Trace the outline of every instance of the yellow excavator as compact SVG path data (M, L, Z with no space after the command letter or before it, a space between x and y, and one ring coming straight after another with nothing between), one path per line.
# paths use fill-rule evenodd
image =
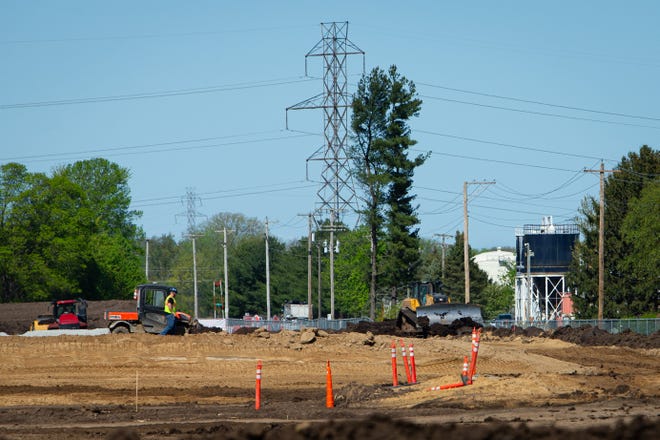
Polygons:
M469 318L476 323L483 325L483 317L480 307L472 304L452 303L450 297L442 291L442 282L418 282L410 286L408 297L403 300L397 318L396 326L401 331L407 333L425 333L429 326L435 324L450 325L455 321L465 318Z

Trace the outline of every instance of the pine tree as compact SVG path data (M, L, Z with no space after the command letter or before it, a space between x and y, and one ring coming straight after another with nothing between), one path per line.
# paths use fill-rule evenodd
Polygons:
M420 155L411 160L408 156L408 149L417 143L410 136L409 119L418 115L423 102L417 97L415 84L400 75L394 65L386 73L377 67L370 74L362 78L358 86L358 91L352 105L353 109L352 124L354 144L349 151L355 165L355 177L364 189L366 207L363 212L370 230L371 252L370 297L370 316L374 318L376 292L379 286L384 286L392 292L414 280L420 262L418 229L414 227L419 223L413 204L414 196L410 193L415 168L423 164L427 156ZM380 255L381 236L384 240L384 253Z

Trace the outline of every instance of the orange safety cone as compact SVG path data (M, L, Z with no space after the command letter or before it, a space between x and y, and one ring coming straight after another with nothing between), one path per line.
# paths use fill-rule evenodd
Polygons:
M407 383L410 384L412 381L409 364L408 358L406 354L406 348L404 343L403 340L400 340L401 349L402 353L402 358L405 369Z
M444 390L448 389L462 387L466 385L461 382L460 383L448 384L429 388L429 391L435 391Z
M412 383L417 383L416 368L414 349L412 342L409 346L409 353L411 368Z
M398 385L397 363L396 358L396 344L394 340L393 339L391 346L392 369L392 377L393 387L397 387Z
M461 380L464 385L468 385L468 356L464 356L463 369L462 368Z
M326 408L334 408L334 400L332 382L332 376L330 362L328 359L326 369Z
M473 332L472 354L468 371L468 383L471 384L473 380L473 376L475 375L476 371L476 365L478 354L481 331L480 328L477 332L476 328Z
M261 381L262 365L262 361L258 360L257 364L256 377L255 408L257 410L259 410L261 405Z

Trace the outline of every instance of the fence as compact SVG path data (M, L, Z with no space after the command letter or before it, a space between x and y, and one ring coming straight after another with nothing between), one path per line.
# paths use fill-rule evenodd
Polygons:
M649 335L660 330L660 319L652 318L648 319L619 319L595 320L568 320L526 321L504 320L491 321L485 325L503 328L509 328L515 326L524 328L535 327L545 330L552 330L562 327L568 326L576 328L587 325L600 328L614 334L629 330L644 335ZM299 330L303 328L314 328L337 331L346 329L349 324L356 324L362 321L372 321L367 318L337 319L333 320L323 319L309 320L305 319L289 320L277 320L231 319L200 319L199 321L203 326L220 328L229 333L233 333L242 328L253 328L264 327L268 330L274 332L282 330Z
M576 328L587 325L605 330L613 334L617 334L627 330L644 335L649 335L660 330L660 319L654 318L647 319L607 319L603 320L585 319L533 321L497 320L488 324L500 328L509 328L514 325L522 328L535 327L545 330L553 330L562 327L570 326Z
M223 319L200 319L199 321L203 326L220 328L229 333L233 333L242 328L256 328L263 327L272 332L277 332L283 330L299 330L302 328L314 328L337 331L346 329L349 324L356 324L362 321L372 321L367 318L337 319L333 320L323 319L308 320L304 319L289 320L235 319L231 318L227 320Z

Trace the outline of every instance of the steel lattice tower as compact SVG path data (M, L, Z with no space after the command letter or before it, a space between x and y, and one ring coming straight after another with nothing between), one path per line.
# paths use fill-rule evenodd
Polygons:
M305 70L307 76L307 61L309 57L323 57L324 70L323 75L324 92L286 109L288 110L313 109L322 109L325 145L317 150L308 160L322 161L321 186L317 192L319 199L319 211L328 213L331 220L338 219L341 212L354 205L355 193L350 177L348 159L345 150L348 133L348 111L350 107L350 96L347 89L347 55L360 54L364 56L364 52L347 39L348 22L332 23L321 23L322 39L305 55Z
M364 70L364 52L348 39L348 22L321 23L322 39L305 55L305 72L307 76L307 61L309 57L322 57L324 67L323 76L324 92L288 108L286 110L315 109L322 109L325 144L307 159L322 162L321 186L317 192L319 199L319 206L316 212L324 212L329 215L331 282L331 317L334 318L334 233L337 229L337 222L345 210L355 207L356 198L349 171L349 160L345 150L348 136L348 111L350 107L350 96L347 89L347 55L363 54L363 72Z

